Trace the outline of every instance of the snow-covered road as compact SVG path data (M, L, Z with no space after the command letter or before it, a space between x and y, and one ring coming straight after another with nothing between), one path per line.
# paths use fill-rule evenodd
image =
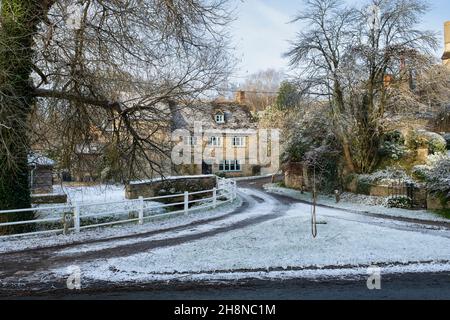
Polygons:
M267 194L258 185L247 182L241 184L240 195L243 205L228 212L214 216L128 236L111 237L95 242L66 244L10 253L0 253L0 280L2 285L8 287L18 282L40 284L46 283L42 279L53 282L67 277L67 266L79 265L84 280L88 283L99 281L121 283L175 280L191 281L204 280L224 280L248 278L275 279L355 276L365 274L369 265L379 265L386 273L409 272L437 272L450 270L450 230L446 227L357 214L340 209L318 208L319 234L315 240L311 237L310 206L285 196Z

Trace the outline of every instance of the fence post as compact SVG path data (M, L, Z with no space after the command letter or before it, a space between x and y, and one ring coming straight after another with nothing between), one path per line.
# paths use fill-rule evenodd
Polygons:
M74 227L75 233L79 233L80 231L80 207L78 203L75 203L74 210Z
M215 188L213 188L213 208L216 208L217 206L217 189Z
M237 197L237 185L236 181L233 181L233 199L234 201Z
M187 214L188 214L189 208L189 193L190 192L186 191L184 193L184 213Z
M143 196L140 196L139 199L139 219L138 224L141 225L144 223L144 200Z

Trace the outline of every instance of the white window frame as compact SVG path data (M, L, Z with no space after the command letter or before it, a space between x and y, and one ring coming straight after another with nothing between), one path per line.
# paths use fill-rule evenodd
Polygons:
M197 137L193 136L186 136L182 139L184 140L184 145L190 146L194 146L197 145Z
M215 115L215 119L216 123L221 124L225 123L225 118L224 114L220 113L218 113Z
M218 147L222 146L222 137L218 136L210 136L208 140L208 145L211 146Z
M222 172L240 172L242 171L242 167L240 161L238 160L222 160L220 164L219 165L219 171Z
M246 137L238 136L236 136L232 138L232 146L237 147L245 147L246 143Z

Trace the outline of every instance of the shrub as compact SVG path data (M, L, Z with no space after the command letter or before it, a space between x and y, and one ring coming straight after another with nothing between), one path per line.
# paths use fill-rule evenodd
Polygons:
M226 173L222 172L216 172L215 175L220 178L226 178Z
M391 131L384 134L382 138L381 145L378 152L381 157L386 157L395 160L402 158L406 154L407 150L405 144L405 140L401 132L394 130L396 131Z
M388 185L399 181L407 183L414 183L414 181L404 170L395 168L385 168L387 169L377 171L371 174L360 175L358 180L363 180L369 183L374 184L381 184Z
M360 177L357 182L357 187L356 192L357 194L370 195L371 183L367 178L366 180L363 176L362 178Z
M387 203L387 207L391 208L395 208L408 209L412 208L412 199L408 197L404 196L400 196L402 197L392 197L388 198Z
M418 130L413 132L410 137L408 143L409 148L415 150L422 147L427 147L430 153L433 154L442 153L446 153L447 147L447 143L445 139L440 135L436 133L422 130Z
M345 175L347 176L343 177L343 182L344 186L348 188L356 179L357 182L358 178L358 176L359 175L351 173L353 174Z
M441 136L436 134L436 136L429 140L428 145L429 150L431 154L444 153L446 152L447 148L447 143L445 139Z
M398 160L402 158L407 152L407 150L405 146L390 142L387 142L387 141L382 143L378 152L380 157L387 158L395 160Z
M413 166L412 173L413 177L418 180L422 182L425 182L427 178L428 174L428 170L426 165L418 165L414 167Z
M448 202L450 198L450 157L446 156L436 157L430 168L428 172L427 181L427 186L430 192L435 194L439 196L443 204Z
M397 130L393 130L395 131L390 131L385 133L382 138L382 141L385 142L389 142L397 144L401 144L400 145L405 143L405 140L401 132Z
M413 171L415 175L421 176L425 182L427 188L429 192L439 197L444 205L450 200L450 156L440 154L436 155L429 156L427 165L419 166L414 167Z

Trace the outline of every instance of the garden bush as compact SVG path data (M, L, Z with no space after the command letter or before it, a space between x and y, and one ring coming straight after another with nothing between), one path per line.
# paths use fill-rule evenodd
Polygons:
M377 171L371 174L361 175L359 176L358 180L361 180L371 184L386 185L399 182L412 183L416 183L404 170L396 168L385 168L387 169Z
M356 192L357 194L370 195L371 183L371 181L363 177L359 177L357 181L357 185Z
M423 130L413 131L408 141L408 147L413 150L417 150L419 148L427 147L430 153L431 154L446 153L447 147L447 142L444 137L436 133Z
M428 157L428 162L426 165L418 166L414 167L413 171L415 176L421 177L426 184L428 191L439 198L444 206L450 201L450 157L447 155L439 154L437 155L433 155Z
M394 130L396 131L391 131L384 134L381 140L381 145L378 152L381 157L397 160L401 158L406 154L407 150L405 144L405 140L401 132Z
M412 199L408 197L404 196L400 196L402 197L392 197L388 198L387 203L387 207L392 208L411 209L412 207Z

